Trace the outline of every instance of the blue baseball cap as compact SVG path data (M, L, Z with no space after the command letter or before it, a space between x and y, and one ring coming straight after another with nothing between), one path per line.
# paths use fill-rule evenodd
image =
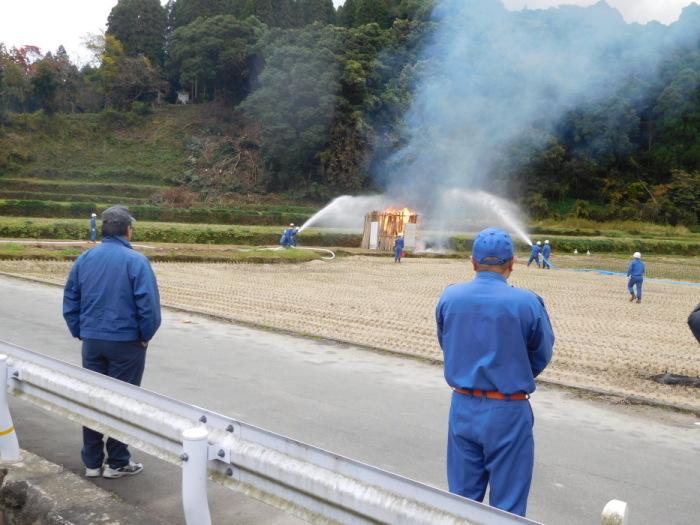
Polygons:
M505 231L499 228L492 227L481 231L476 237L473 243L472 251L472 255L478 264L493 265L498 265L503 264L511 260L514 256L514 249L513 242L509 234Z

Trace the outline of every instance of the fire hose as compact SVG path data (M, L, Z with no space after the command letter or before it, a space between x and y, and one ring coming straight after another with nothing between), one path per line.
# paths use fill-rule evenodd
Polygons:
M261 247L256 249L262 250L273 251L277 251L287 249L293 249L313 251L329 254L329 255L320 257L325 260L333 260L336 258L336 254L332 251L327 249L320 248L304 247L290 246L289 248L282 246L278 246L274 247ZM250 250L241 250L244 251L252 251Z

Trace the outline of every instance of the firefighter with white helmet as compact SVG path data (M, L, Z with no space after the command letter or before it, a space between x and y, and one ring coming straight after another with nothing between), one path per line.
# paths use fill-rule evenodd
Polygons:
M280 244L287 248L296 246L296 236L300 228L295 227L294 223L290 223L289 227L285 229L280 239Z
M549 240L545 240L544 245L542 249L542 269L551 269L550 258L552 249Z
M96 217L97 217L96 213L92 213L91 216L89 223L89 239L91 243L96 243L96 237L97 233L96 228Z
M645 266L641 259L641 252L635 252L632 257L632 260L628 266L627 275L629 279L628 284L628 290L630 294L630 303L636 299L636 303L641 303L642 295L642 285L645 273ZM636 296L634 290L636 287Z

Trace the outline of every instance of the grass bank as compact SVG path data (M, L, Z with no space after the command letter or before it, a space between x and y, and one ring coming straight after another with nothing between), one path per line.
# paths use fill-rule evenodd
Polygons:
M686 237L673 239L649 237L621 236L617 237L573 235L553 235L549 231L546 236L556 252L574 253L574 249L580 253L590 252L597 254L609 253L614 254L631 254L637 250L646 254L700 256L700 235L690 235ZM449 239L449 248L459 252L470 252L473 238L466 236L456 236ZM521 241L516 241L517 248L522 251L529 250L528 246ZM545 235L540 234L536 240L544 240Z
M134 242L152 242L198 244L223 244L252 246L277 245L284 226L241 226L200 224L167 223L138 221L134 233ZM88 221L75 219L56 220L55 219L0 217L0 238L88 240ZM309 228L299 236L299 244L310 246L356 247L360 245L361 235L335 232Z
M140 204L129 205L130 212L141 221L180 223L258 225L276 225L293 223L302 224L318 210L309 207L276 205L243 205L227 207L177 208ZM0 216L16 217L59 218L85 218L95 211L98 215L112 204L101 202L61 202L37 200L0 200Z
M321 259L325 254L308 250L292 249L281 249L277 250L255 247L214 247L206 245L174 244L158 244L147 247L139 246L135 248L143 253L153 262L182 262L205 263L217 262L226 263L298 263ZM76 259L79 255L94 246L87 244L66 246L37 242L36 244L0 243L0 260L33 260L56 261L71 261Z

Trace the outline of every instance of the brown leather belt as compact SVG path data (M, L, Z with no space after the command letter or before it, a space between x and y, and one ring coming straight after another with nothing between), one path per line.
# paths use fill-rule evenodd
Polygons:
M524 400L529 399L529 394L525 393L506 394L496 391L489 391L474 389L453 388L453 390L458 393L466 395L471 395L477 397L485 397L490 399L507 400Z

